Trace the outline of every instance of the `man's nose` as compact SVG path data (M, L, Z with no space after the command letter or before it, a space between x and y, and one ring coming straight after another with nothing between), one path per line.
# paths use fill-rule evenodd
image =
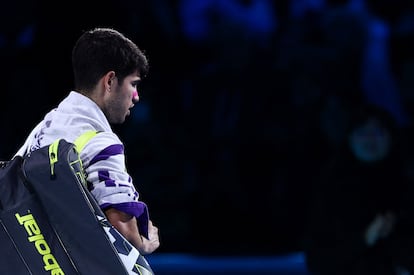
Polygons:
M132 95L132 100L134 104L138 102L139 100L139 96L137 91L134 91Z

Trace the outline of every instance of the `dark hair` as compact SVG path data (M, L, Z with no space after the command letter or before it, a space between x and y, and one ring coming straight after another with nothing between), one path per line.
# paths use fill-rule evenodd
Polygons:
M111 70L115 71L117 78L121 84L125 77L137 71L140 74L141 78L145 77L148 71L148 62L147 58L137 45L118 31L110 28L96 28L85 32L79 37L72 51L72 65L74 77L74 81L75 89L82 92L86 92L94 88L100 78Z

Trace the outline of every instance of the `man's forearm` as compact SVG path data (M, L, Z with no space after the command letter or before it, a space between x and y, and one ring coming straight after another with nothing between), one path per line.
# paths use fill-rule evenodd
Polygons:
M107 210L106 209L105 213L110 223L133 245L141 252L139 253L145 254L144 246L143 243L142 238L140 234L136 219L135 217L124 212L111 208Z

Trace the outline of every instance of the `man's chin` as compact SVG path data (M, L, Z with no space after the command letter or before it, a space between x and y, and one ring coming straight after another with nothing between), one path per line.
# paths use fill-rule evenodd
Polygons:
M115 120L109 122L111 123L109 124L114 125L118 125L123 124L126 120L126 118L122 119L114 121Z

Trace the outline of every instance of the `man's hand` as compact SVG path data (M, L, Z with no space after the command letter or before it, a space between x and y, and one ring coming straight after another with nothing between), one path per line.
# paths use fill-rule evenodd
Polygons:
M149 239L146 238L142 236L142 248L138 251L140 251L140 253L144 255L149 254L156 250L160 245L159 237L158 233L158 229L157 227L153 225L152 221L150 219L148 226L148 235Z
M113 208L110 208L105 211L105 213L108 219L111 224L143 255L149 254L156 250L160 245L158 233L158 228L152 224L152 221L149 221L148 228L148 234L149 240L141 235L138 228L137 221L135 217L124 212L117 210Z

